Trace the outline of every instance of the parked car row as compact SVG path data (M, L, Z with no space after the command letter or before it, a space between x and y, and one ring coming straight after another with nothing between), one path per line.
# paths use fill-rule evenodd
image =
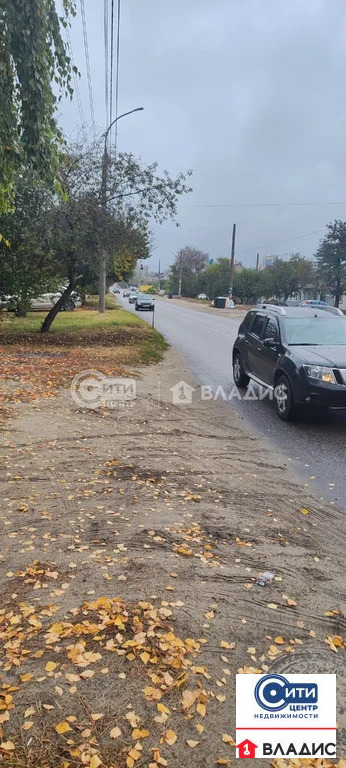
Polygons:
M66 287L62 287L61 291L45 293L30 300L30 311L48 311L57 303ZM73 311L76 307L80 307L82 304L81 298L77 292L73 291L69 298L66 301L62 308L62 311ZM9 311L16 311L16 309L18 298L12 295L4 295L0 301L0 307Z

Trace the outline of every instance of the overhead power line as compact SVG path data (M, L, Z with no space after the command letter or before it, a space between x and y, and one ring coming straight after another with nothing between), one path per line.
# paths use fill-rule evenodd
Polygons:
M108 39L109 35L109 11L108 0L104 0L104 40L105 62L105 108L106 124L109 124L109 73L108 69L109 53Z
M113 119L113 81L114 59L114 0L111 0L111 32L110 55L110 94L109 98L110 102L109 119L109 124L111 124ZM109 150L111 154L111 148L112 130L110 130L109 141Z
M117 33L116 56L116 81L115 104L115 116L118 117L119 91L119 82L120 60L120 28L121 6L121 0L118 0L117 15ZM116 122L115 127L115 151L116 149L118 128L118 125Z
M66 30L67 34L67 40L70 53L73 70L74 86L79 114L82 126L85 132L85 119L81 97L79 85L78 75L75 70L75 64L73 51L72 44L69 27L67 26Z
M91 75L90 64L89 51L87 29L86 19L85 8L84 0L80 0L82 21L84 44L85 54L87 75L89 96L90 109L93 133L95 137L95 119L94 110L93 93Z
M325 228L323 229L307 233L284 240L260 246L253 246L253 248L237 251L237 253L246 253L251 252L265 248L268 248L287 243L297 240L320 233L325 232Z
M317 206L342 205L346 205L346 201L309 201L307 202L274 202L252 203L239 203L235 202L223 204L188 204L188 207L201 208L224 208L243 207L247 208L260 207L274 207L307 206Z

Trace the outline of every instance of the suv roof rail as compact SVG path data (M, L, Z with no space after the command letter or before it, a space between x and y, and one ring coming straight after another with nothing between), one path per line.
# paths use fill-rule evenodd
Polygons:
M267 309L281 315L286 315L286 312L284 307L276 305L273 305L269 303L263 303L265 304L260 304L256 306L256 309Z

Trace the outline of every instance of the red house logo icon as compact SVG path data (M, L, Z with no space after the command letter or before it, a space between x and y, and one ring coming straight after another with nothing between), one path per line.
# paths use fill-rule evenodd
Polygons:
M238 754L238 758L255 758L256 756L255 754L258 747L254 743L249 740L244 740L243 742L238 745L237 744Z

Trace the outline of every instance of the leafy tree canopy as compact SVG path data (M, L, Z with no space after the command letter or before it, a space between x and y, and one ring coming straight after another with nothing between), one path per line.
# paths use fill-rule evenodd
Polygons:
M8 209L13 202L16 174L24 165L36 171L39 178L45 181L52 187L56 184L58 168L58 148L62 138L55 118L58 101L63 93L72 96L71 79L71 62L61 35L61 26L67 26L69 16L75 13L74 0L62 0L64 16L59 19L54 0L0 0L0 90L1 94L0 129L0 212ZM55 95L52 85L53 81L58 86L60 97Z
M53 280L58 281L56 266L52 258L52 245L49 221L53 200L52 194L43 184L33 182L32 173L21 174L14 200L14 211L0 214L0 230L4 235L0 242L0 295L11 295L16 297L16 309L19 314L25 314L30 304L30 299L49 289L54 289Z
M335 307L339 306L341 296L346 292L346 223L340 220L336 220L327 226L327 234L320 244L316 253L317 273L319 279L324 280L327 284L330 292L335 298Z

